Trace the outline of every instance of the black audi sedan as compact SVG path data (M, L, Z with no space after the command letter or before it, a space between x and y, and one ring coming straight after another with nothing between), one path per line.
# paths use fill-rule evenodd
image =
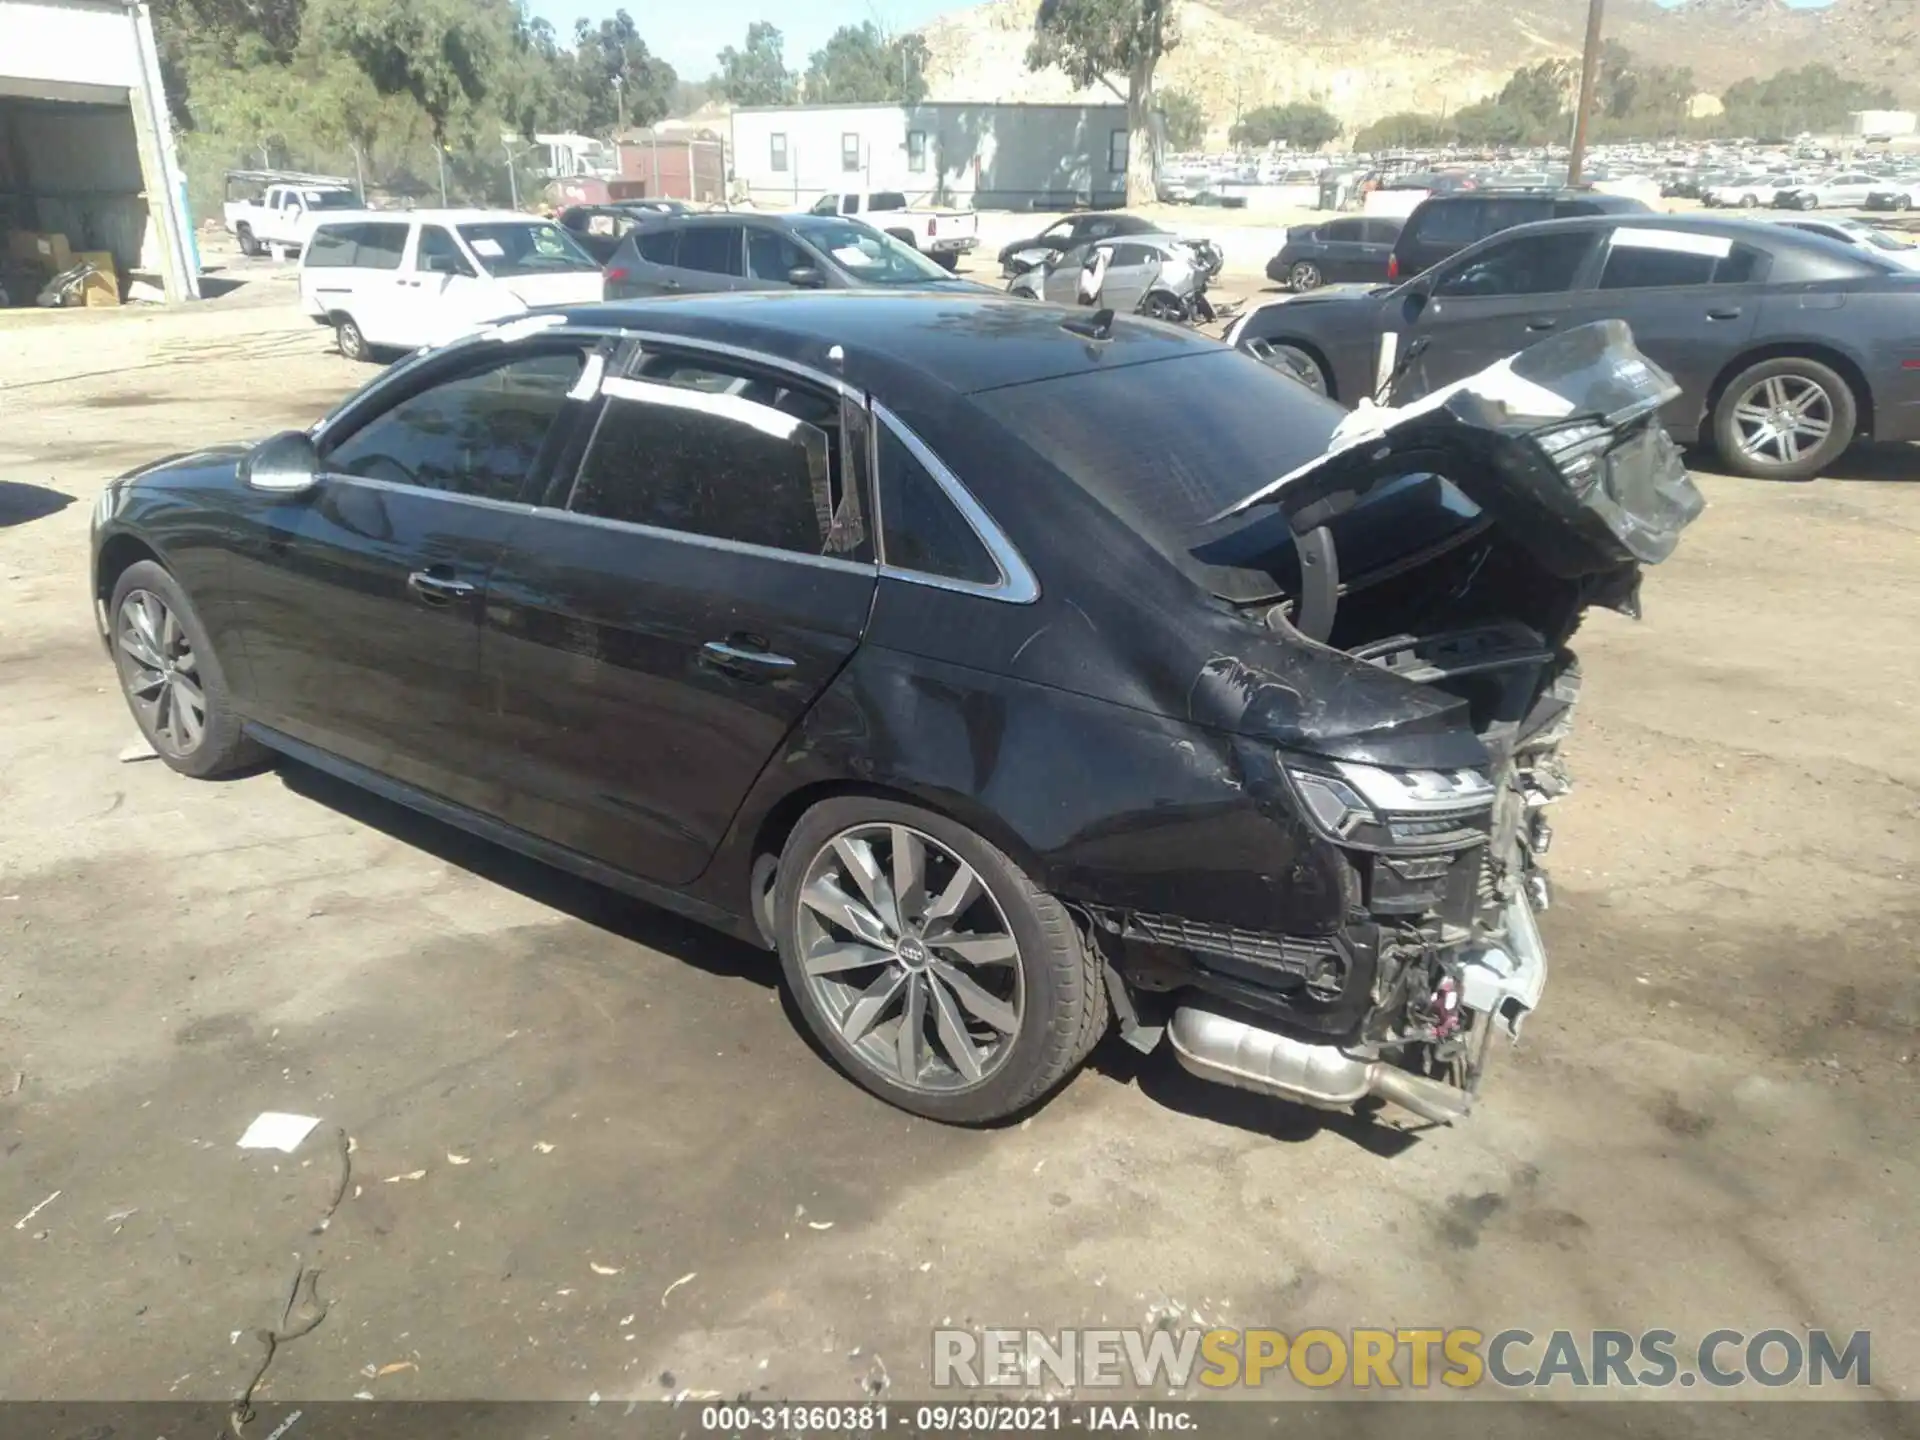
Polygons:
M1681 387L1662 419L1680 443L1710 442L1730 471L1752 477L1796 481L1818 475L1858 438L1920 440L1920 275L1891 258L1779 224L1730 218L1606 214L1527 225L1498 233L1401 286L1332 287L1269 301L1238 318L1226 338L1350 406L1372 396L1405 403L1563 330L1613 317L1628 322L1637 348L1672 374Z
M1564 641L1586 603L1622 604L1697 503L1649 419L1668 383L1613 334L1565 336L1528 383L1567 392L1540 440L1509 410L1460 409L1358 449L1328 445L1345 412L1267 366L1180 327L1003 297L809 293L607 304L525 316L401 361L305 431L169 458L109 483L93 511L91 577L101 634L134 717L166 765L205 778L288 756L553 864L777 950L792 997L820 1044L860 1084L919 1115L976 1123L1013 1113L1058 1085L1111 1026L1210 1078L1324 1106L1380 1096L1440 1121L1462 1114L1494 1027L1516 1031L1545 980L1534 912L1546 902L1540 805L1566 788L1556 752L1578 684ZM1599 467L1621 473L1602 511L1575 497Z

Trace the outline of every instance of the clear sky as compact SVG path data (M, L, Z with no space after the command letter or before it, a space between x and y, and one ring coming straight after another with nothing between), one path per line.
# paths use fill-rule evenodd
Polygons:
M940 14L965 7L966 0L529 0L532 13L548 20L563 37L570 34L577 17L598 20L625 6L634 17L641 35L653 51L668 60L685 79L702 80L717 68L716 54L723 46L741 44L749 22L772 18L784 32L786 61L791 68L804 68L808 56L840 26L871 20L894 32L913 28ZM1798 7L1822 6L1830 0L1786 0Z

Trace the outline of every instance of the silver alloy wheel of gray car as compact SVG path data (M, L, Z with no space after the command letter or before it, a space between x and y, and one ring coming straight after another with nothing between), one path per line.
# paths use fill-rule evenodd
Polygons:
M1836 416L1833 398L1822 384L1804 375L1783 374L1770 376L1755 383L1737 400L1733 413L1739 451L1757 464L1772 466L1793 466L1827 442L1833 431Z
M1248 351L1264 363L1280 371L1320 395L1330 395L1328 380L1319 363L1312 355L1299 347L1283 343L1278 344L1256 339L1247 343Z
M842 831L817 850L800 885L796 940L810 996L859 1062L894 1084L925 1092L948 1092L976 1086L1004 1065L1020 1032L1026 991L1019 948L1004 910L981 876L950 848L919 830L896 823L868 823Z
M207 704L194 651L185 630L167 603L152 591L134 589L123 598L116 621L115 640L127 693L153 742L175 756L190 755L202 745L207 727Z
M1294 263L1289 272L1290 287L1297 293L1308 291L1318 287L1321 283L1321 272L1313 262L1303 260Z

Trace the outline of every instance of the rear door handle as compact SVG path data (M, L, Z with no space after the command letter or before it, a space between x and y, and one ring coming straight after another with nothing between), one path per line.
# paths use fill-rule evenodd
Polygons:
M749 665L771 670L792 670L796 662L791 658L762 649L746 648L722 641L708 641L702 647L704 655L723 665Z
M1558 323L1557 317L1538 315L1528 319L1526 329L1531 332L1543 332L1555 329Z
M1740 318L1743 312L1740 307L1721 307L1707 310L1707 318L1711 321L1728 321Z
M432 604L442 604L472 594L477 588L473 583L464 581L445 574L437 574L430 570L422 570L409 573L406 584L420 599Z

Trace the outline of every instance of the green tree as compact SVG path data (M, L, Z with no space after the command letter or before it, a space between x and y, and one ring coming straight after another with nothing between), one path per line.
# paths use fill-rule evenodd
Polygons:
M1130 141L1127 168L1127 203L1150 203L1156 194L1153 147L1145 141L1151 132L1150 113L1154 74L1159 61L1179 43L1173 0L1041 0L1025 62L1030 70L1060 68L1080 87L1102 84L1125 101ZM1115 76L1125 77L1125 89L1116 83Z
M630 126L649 126L666 115L678 77L672 65L653 55L639 35L630 13L622 8L596 26L583 19L576 22L571 72L572 85L581 119L580 128L593 134L611 131L623 116Z
M1441 145L1454 137L1454 131L1440 117L1410 112L1402 112L1386 116L1365 127L1356 134L1354 141L1356 149L1369 152L1398 149L1426 148Z
M1569 128L1573 96L1577 92L1578 76L1573 62L1565 60L1546 60L1516 70L1496 98L1495 103L1500 109L1514 112L1532 123L1529 128L1555 125L1567 116L1563 128Z
M1785 70L1763 80L1750 79L1736 83L1722 97L1732 128L1743 133L1789 136L1807 130L1821 131L1844 128L1851 111L1891 107L1894 95L1886 88L1846 79L1827 64L1815 63L1797 69Z
M812 53L803 83L807 103L877 103L919 104L926 96L928 51L924 40L917 34L889 36L870 20L857 26L843 26L830 37L823 48Z
M1343 127L1336 117L1319 105L1306 102L1293 102L1288 104L1263 106L1247 112L1232 127L1230 138L1234 144L1259 148L1278 143L1305 150L1317 150L1342 135Z
M796 79L784 64L782 32L770 22L753 22L747 28L744 49L726 47L719 53L721 93L734 105L776 105L792 103L796 91Z
M1207 120L1200 101L1188 91L1167 89L1156 96L1156 107L1162 119L1168 144L1175 150L1190 151L1199 149L1205 142Z

